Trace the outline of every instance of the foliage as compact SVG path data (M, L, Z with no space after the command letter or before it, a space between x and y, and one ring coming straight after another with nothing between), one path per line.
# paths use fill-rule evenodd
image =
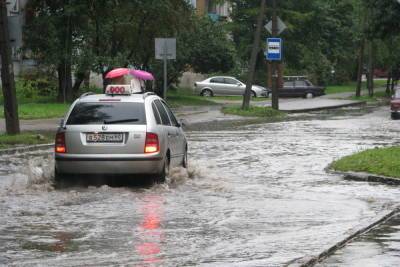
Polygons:
M398 160L400 156L400 147L396 147L380 148L371 149L348 156L336 161L331 164L331 168L338 171L345 171L364 172L387 176L400 178L400 165L398 164Z
M70 105L71 104L53 103L30 103L26 104L19 104L19 118L27 120L37 119L60 118L64 116ZM3 106L0 106L0 118L4 118Z
M18 145L26 145L45 144L52 143L54 140L54 134L52 133L44 133L44 132L39 134L37 133L26 132L21 134L15 135L10 135L0 134L0 149L3 149Z
M41 64L57 69L60 86L64 86L63 80L71 81L70 72L74 72L76 77L73 90L76 95L79 90L79 86L91 70L104 75L114 67L133 67L148 70L155 73L159 80L160 86L162 79L162 61L154 59L154 38L177 37L177 60L169 62L169 83L176 82L184 70L191 69L204 73L219 71L227 71L232 67L234 55L232 47L223 28L207 19L199 18L195 15L190 5L184 0L123 0L119 1L109 0L86 0L82 1L74 0L58 0L54 1L44 0L32 0L28 7L32 15L25 28L27 49L31 50L36 60Z
M231 106L227 107L224 107L222 110L223 113L227 114L243 116L248 117L253 117L274 118L281 118L285 116L285 113L282 112L268 107L251 106L249 109L245 110L241 109L241 107L235 106Z

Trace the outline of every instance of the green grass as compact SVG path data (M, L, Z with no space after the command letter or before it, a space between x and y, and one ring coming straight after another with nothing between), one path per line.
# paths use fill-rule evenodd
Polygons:
M331 164L331 168L338 171L345 171L364 172L387 176L392 177L400 178L400 166L399 162L400 154L400 146L395 146L397 147L379 148L371 149L348 156L336 161Z
M191 106L217 105L216 104L216 103L206 98L198 96L193 95L192 91L188 89L184 89L178 88L180 89L173 90L169 90L167 96L167 100L168 104L172 107Z
M0 134L0 149L3 149L12 147L18 145L30 145L41 144L52 143L54 140L54 134L52 133L40 133L40 135L37 133L32 133L28 132L30 133L24 133L17 135L12 135Z
M57 118L61 118L69 108L70 104L54 103L30 103L28 104L20 104L18 108L19 116L20 119L38 119ZM0 105L0 118L4 118L4 107Z
M252 106L247 110L242 110L241 107L237 106L231 106L227 107L224 107L222 110L223 113L226 114L236 115L248 117L254 117L275 118L281 118L285 116L285 113L273 109L269 107L264 107Z
M355 92L356 88L356 82L350 82L350 83L343 85L335 85L327 86L325 92L326 94L330 94L348 92ZM374 86L377 87L383 86L386 85L386 80L375 80L374 82ZM366 86L366 82L362 82L362 88L365 88Z
M381 99L386 98L388 97L385 92L376 92L375 91L374 96L371 97L367 95L363 95L359 97L354 96L349 98L352 100L359 100L368 102L368 103L380 101Z

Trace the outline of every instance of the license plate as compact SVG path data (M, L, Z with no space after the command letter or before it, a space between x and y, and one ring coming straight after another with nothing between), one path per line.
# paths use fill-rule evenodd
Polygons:
M123 141L123 133L87 133L86 136L86 141L89 143L122 143Z

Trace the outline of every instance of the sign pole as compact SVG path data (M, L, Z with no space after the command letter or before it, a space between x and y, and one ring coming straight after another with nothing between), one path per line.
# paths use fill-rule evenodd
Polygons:
M277 62L274 60L272 63L272 108L276 110L279 110L279 106L278 83L277 66ZM276 0L273 0L273 8L272 27L272 34L275 38L278 34L277 16L276 11Z
M164 62L164 77L163 94L163 99L166 100L167 98L167 45L165 41L164 44L164 54L163 58Z

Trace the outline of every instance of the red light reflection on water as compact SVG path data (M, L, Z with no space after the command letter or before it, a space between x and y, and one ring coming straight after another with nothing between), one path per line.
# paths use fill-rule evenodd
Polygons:
M143 218L140 224L139 231L139 235L140 241L135 247L138 254L142 257L144 266L153 265L161 265L161 259L159 254L161 253L161 244L163 237L162 229L160 228L161 224L161 218L163 214L163 202L162 197L155 195L148 195L143 200L143 204L141 207L141 211L143 215Z

